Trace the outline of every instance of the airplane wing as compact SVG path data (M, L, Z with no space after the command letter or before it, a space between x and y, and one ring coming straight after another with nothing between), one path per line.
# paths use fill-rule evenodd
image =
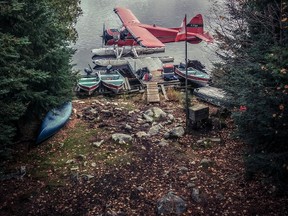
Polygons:
M165 45L153 35L146 29L137 25L129 25L125 27L133 37L141 46L146 47L164 47Z
M210 33L206 33L208 32L202 34L187 32L187 37L189 41L189 36L195 36L204 41L209 43L212 42L213 42L213 38L208 34Z
M131 10L124 8L118 7L114 9L114 11L118 16L122 22L124 27L127 29L137 43L144 47L164 47L165 45L152 34L146 29L145 28L140 26L141 24L139 20L136 17L131 11Z
M136 24L134 23L140 24L140 22L136 17L131 11L131 10L124 8L118 7L114 9L114 11L118 16L124 25L131 24Z

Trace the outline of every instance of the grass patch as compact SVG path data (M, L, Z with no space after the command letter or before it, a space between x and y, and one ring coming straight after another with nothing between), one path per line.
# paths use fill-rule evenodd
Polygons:
M182 94L181 92L176 90L173 88L167 88L166 93L169 100L170 101L181 102L183 98Z
M84 162L79 159L79 155L85 158L90 154L94 155L93 151L97 151L90 143L91 138L95 137L99 131L96 129L87 129L87 126L83 123L77 123L74 128L67 129L65 132L67 137L64 141L60 143L56 141L57 137L38 147L32 151L27 156L23 161L25 164L29 164L34 163L33 171L30 172L31 176L40 179L44 179L48 177L53 173L53 176L60 176L68 172L72 166L79 166ZM70 163L66 162L70 160L74 161ZM101 159L104 158L105 159L107 157L102 156Z

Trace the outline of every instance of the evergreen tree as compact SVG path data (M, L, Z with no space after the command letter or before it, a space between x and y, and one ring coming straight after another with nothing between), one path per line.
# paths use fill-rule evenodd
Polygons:
M57 106L66 101L71 100L72 94L72 88L75 82L75 78L72 74L71 58L74 52L69 46L71 41L75 41L75 34L71 34L71 26L79 14L79 1L72 1L78 13L68 14L64 15L61 10L53 5L50 1L42 0L12 0L0 2L0 26L1 30L0 37L0 90L0 127L1 133L0 138L1 148L11 144L16 135L24 125L28 125L44 114L53 107ZM67 20L62 18L67 16ZM55 5L58 1L54 0Z
M288 119L288 43L286 20L287 22L287 4L281 1L267 0L242 1L228 1L227 5L230 13L230 19L225 17L221 19L232 21L230 28L226 27L224 31L217 30L217 34L222 51L221 57L224 63L218 64L215 70L215 75L216 83L234 96L234 100L235 108L233 113L233 117L237 126L239 137L243 138L248 144L248 148L246 160L247 168L247 174L263 173L267 177L271 177L283 187L288 180L288 147L287 143ZM245 106L247 109L243 111L238 110L240 106Z

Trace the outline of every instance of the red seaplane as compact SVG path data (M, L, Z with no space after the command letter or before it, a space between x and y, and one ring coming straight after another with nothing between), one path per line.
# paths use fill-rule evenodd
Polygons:
M182 41L188 40L186 41L192 44L197 44L201 42L201 41L212 42L213 39L208 32L204 32L203 25L203 18L201 14L199 14L192 18L189 23L186 23L186 16L184 19L180 27L172 28L167 28L154 25L150 25L141 23L132 12L128 9L120 7L116 7L114 11L120 19L123 25L120 30L116 29L103 29L103 43L106 45L116 45L116 47L129 46L133 47L139 45L146 48L160 48L165 46L164 43L168 43ZM185 23L186 25L187 39L185 32Z

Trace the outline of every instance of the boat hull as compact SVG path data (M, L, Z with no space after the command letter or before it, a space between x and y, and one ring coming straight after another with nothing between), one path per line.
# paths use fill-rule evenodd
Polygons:
M116 71L108 72L104 71L100 71L99 74L98 74L103 86L117 94L122 88L123 90L124 84L124 78L119 72L115 70Z
M193 69L193 71L189 70L188 71L187 80L192 82L200 86L207 86L211 79L209 75L203 72L196 70ZM185 68L181 69L179 67L175 67L174 73L179 77L185 79L186 79L186 72ZM195 75L194 73L195 71Z
M57 108L55 108L48 112L43 121L40 128L38 136L36 140L36 144L39 144L46 140L58 132L66 123L69 119L70 116L72 112L72 104L71 102L67 102Z
M122 88L123 90L124 85L124 81L123 83L119 83L117 86L116 84L103 81L102 80L103 85L108 89L112 91L117 94L118 93L119 93Z
M86 92L90 95L91 94L98 88L99 88L100 84L100 79L97 77L83 77L78 81L78 85L77 83L79 89Z

